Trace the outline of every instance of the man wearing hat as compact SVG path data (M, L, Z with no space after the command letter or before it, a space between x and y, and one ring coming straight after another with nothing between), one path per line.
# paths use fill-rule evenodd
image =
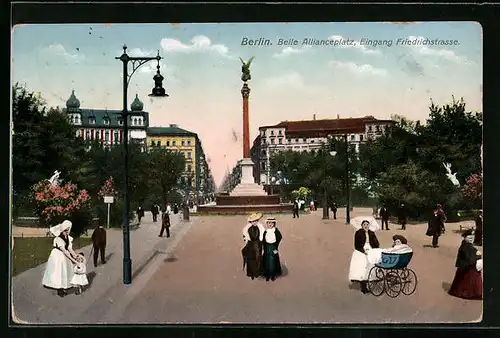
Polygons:
M247 276L253 279L261 275L262 269L262 241L265 229L263 225L258 222L262 217L262 214L258 213L253 213L248 218L248 223L243 230L243 237L246 243L244 248L242 250L243 261L247 268Z
M105 259L106 237L106 231L99 221L96 221L94 230L91 237L93 245L93 252L94 250L93 257L94 267L97 267L97 263L99 254L100 252L101 259L101 263L104 264L106 263Z

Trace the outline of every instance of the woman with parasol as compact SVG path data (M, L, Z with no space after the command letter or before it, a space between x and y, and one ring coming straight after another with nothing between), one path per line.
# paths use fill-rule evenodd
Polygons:
M354 251L351 259L349 273L349 280L352 282L359 282L361 286L361 291L365 294L369 292L367 286L369 272L373 264L370 263L367 256L370 249L379 248L380 245L374 231L380 230L380 226L373 216L359 216L352 219L351 222L356 230L354 240Z
M42 283L45 287L57 289L57 293L60 297L64 297L67 294L65 290L72 287L71 282L74 273L73 270L73 265L77 264L78 255L73 250L72 246L73 238L69 235L72 225L72 224L68 219L63 222L50 228L50 232L55 236L53 243L53 247L46 265Z

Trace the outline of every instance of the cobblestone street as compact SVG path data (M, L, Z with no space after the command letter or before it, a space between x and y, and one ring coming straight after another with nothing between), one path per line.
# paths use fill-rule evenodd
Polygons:
M413 248L414 255L409 267L414 270L418 278L418 285L414 295L390 298L385 294L379 297L364 295L347 280L350 259L353 249L353 228L345 223L344 210L339 211L338 220L321 220L322 209L294 220L291 215L277 215L278 225L283 235L280 252L285 275L274 282L249 279L242 269L241 250L243 243L241 231L246 222L244 216L207 216L198 218L192 228L168 259L162 259L157 268L128 302L118 317L106 322L125 323L352 323L405 323L468 322L480 320L482 311L482 301L467 301L449 296L446 292L454 278L456 253L462 237L455 231L459 224L447 224L447 233L440 238L440 247L436 249L429 247L430 238L425 235L426 225L408 225L406 231L398 230L400 225L390 224L390 231L376 232L382 247L392 246L392 234L403 233ZM355 209L353 215L370 214L370 210Z

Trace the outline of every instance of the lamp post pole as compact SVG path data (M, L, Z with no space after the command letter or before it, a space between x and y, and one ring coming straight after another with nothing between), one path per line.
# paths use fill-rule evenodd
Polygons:
M159 68L160 70L159 61L163 58L158 55L155 57L130 57L126 52L127 47L123 45L123 54L115 59L122 61L123 65L123 109L121 113L123 121L123 132L124 168L124 203L123 226L123 245L124 249L123 264L123 280L124 284L131 284L132 280L132 261L130 255L130 238L129 209L130 209L128 191L129 174L128 133L128 118L138 113L129 112L127 108L127 92L131 77L139 67L149 61L158 60L157 73L153 79L155 80L155 87L150 95L160 97L168 96L162 86L163 77L160 75ZM130 61L132 64L132 72L128 75L128 65Z
M329 219L328 200L327 188L326 184L327 172L327 168L328 154L326 151L325 153L324 172L324 180L323 184L324 184L323 190L324 194L323 199L323 215L322 219Z
M350 224L350 189L349 168L349 157L348 142L348 138L347 134L344 135L345 145L345 166L346 186L346 194L347 198L346 209L346 224Z

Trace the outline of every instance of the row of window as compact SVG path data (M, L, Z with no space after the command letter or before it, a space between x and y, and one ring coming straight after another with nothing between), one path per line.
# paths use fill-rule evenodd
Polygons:
M133 117L131 120L131 126L143 126L144 122L142 117ZM71 116L71 120L72 124L77 125L81 125L82 123L80 116L75 114ZM110 120L108 117L104 117L103 120L103 125L110 125ZM89 117L89 124L96 124L96 118L92 117ZM123 125L123 120L119 118L118 123L119 125Z
M350 138L351 141L356 141L356 135L351 135ZM364 139L364 135L360 134L359 137L359 141L363 141ZM270 144L276 144L275 140L276 139L270 139ZM278 139L278 143L277 144L283 144L283 140L282 139ZM262 141L262 145L264 145L266 144L266 140L264 138ZM306 143L308 139L304 138L302 140L303 143ZM291 139L287 139L287 143L290 144L292 140ZM310 143L315 143L315 140L311 138ZM295 139L295 143L299 143L300 140L299 139Z
M161 140L156 141L156 143L153 139L151 142L151 146L161 146L162 144ZM172 142L168 141L167 140L165 144L168 148L168 146L176 146L176 142L174 139ZM181 142L181 146L185 146L186 144L187 143L187 146L191 146L191 140L187 140L187 142L185 140L182 140Z
M91 130L86 130L84 135L84 139L93 139L97 140L101 139L101 134L99 130L96 130L93 135L93 137L90 131ZM110 141L111 133L108 129L104 131L104 136L103 140L107 142L109 142ZM118 143L120 138L120 135L118 131L115 131L113 137L114 143ZM77 131L75 136L83 136L83 131Z

